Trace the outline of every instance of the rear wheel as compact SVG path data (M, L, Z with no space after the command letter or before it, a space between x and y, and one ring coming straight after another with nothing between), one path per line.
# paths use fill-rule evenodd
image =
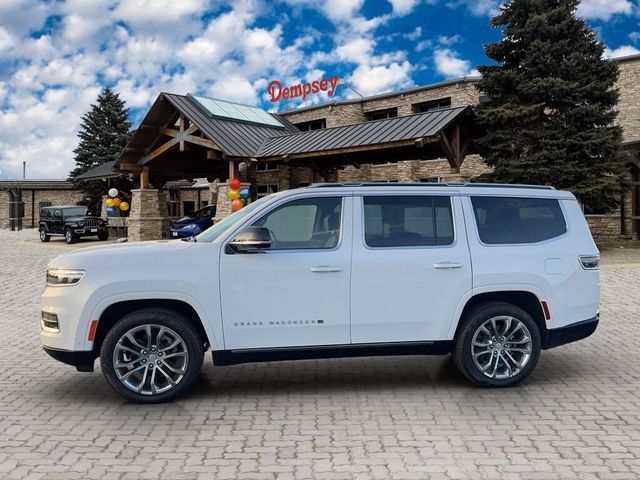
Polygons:
M44 227L39 228L39 232L40 240L43 242L49 242L51 237L49 235Z
M67 244L72 244L77 242L78 238L78 237L75 233L71 228L67 227L64 232L65 240Z
M479 306L467 316L461 329L456 337L453 354L454 363L465 376L478 385L489 387L505 387L515 385L528 377L535 367L539 359L541 344L539 328L531 316L523 309L511 304L500 302L493 302Z
M105 232L99 232L98 235L98 239L101 241L106 241L109 237L109 232L107 231L103 231Z
M190 321L174 311L155 308L149 308L130 313L121 319L108 333L102 345L100 359L103 372L111 387L124 398L139 403L158 403L171 400L181 395L192 386L201 370L204 357L203 341Z

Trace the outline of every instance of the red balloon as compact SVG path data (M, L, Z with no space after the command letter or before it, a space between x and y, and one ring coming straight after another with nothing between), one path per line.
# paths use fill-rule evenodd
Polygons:
M236 190L240 188L241 184L241 182L237 179L233 178L235 179L230 180L228 184L231 189Z
M243 206L243 204L241 200L237 199L231 202L231 207L234 212L242 208Z

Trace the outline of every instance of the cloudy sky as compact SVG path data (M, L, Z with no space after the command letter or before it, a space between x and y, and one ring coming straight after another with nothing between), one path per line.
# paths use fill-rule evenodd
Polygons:
M489 27L489 18L499 8L500 0L96 0L0 0L0 178L16 178L22 175L22 160L27 160L27 178L64 178L73 165L73 154L80 117L92 103L103 86L112 86L126 100L135 124L160 92L196 93L270 108L265 89L270 79L279 79L285 85L339 74L352 89L340 85L336 97L367 95L474 74L476 66L487 62L481 45L498 39L500 34ZM610 57L640 53L640 8L636 0L583 0L579 10L607 46ZM292 109L301 104L292 100L279 108ZM323 101L327 98L317 97L312 101Z

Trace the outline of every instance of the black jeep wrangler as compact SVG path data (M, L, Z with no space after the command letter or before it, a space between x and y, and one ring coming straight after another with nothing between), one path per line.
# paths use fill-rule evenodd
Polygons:
M100 218L89 215L87 207L81 206L51 206L40 209L39 233L42 242L49 242L51 235L63 235L67 244L71 244L76 242L80 236L97 236L99 240L108 240L109 234L107 223Z

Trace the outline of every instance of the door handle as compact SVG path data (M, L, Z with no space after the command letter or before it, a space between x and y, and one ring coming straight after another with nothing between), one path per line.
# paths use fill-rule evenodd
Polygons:
M453 269L462 268L464 264L455 262L444 261L444 262L435 263L433 264L433 268L438 269Z
M319 265L318 266L314 266L310 268L311 272L316 273L322 273L339 272L343 269L339 266Z

